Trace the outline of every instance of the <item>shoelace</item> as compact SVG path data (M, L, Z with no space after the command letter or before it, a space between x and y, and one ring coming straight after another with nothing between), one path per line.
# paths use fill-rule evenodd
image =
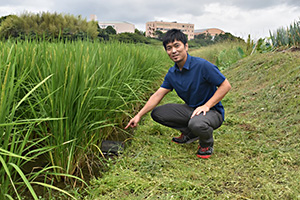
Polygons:
M209 147L203 147L199 146L198 149L200 149L201 152L205 152L208 151Z

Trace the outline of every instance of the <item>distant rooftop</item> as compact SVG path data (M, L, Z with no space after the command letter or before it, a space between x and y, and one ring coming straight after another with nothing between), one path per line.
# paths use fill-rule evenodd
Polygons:
M127 24L131 24L131 23L124 21L100 21L97 23L106 24L121 24L126 23Z
M212 29L210 28L207 28L203 29L195 29L194 32L197 33L203 32L209 29Z

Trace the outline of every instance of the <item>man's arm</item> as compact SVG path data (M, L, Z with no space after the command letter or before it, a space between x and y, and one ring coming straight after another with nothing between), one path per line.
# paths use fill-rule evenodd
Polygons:
M135 117L131 119L125 128L126 129L129 127L136 127L138 123L141 119L141 117L156 107L167 93L171 90L160 87L152 96L151 96L145 105L138 113Z
M221 101L231 88L231 86L228 80L226 78L221 85L218 88L215 93L204 105L200 106L194 110L193 114L192 114L191 118L195 116L196 115L198 115L203 112L203 115L206 115L206 111L207 112L220 101Z

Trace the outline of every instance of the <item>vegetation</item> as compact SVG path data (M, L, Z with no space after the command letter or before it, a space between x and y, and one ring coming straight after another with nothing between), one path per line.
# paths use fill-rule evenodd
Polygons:
M119 33L121 34L117 34L111 37L113 39L111 40L116 40L120 42L129 43L135 43L133 44L142 43L149 44L153 43L153 39L149 38L146 37L140 34L134 33Z
M272 34L270 31L270 37L274 47L278 48L287 47L300 47L300 21L296 21L293 23L288 27L286 28L280 28L274 33Z
M244 42L239 42L225 41L220 43L219 43L209 46L209 48L205 48L193 49L191 50L191 54L201 55L201 57L214 63L222 70L229 67L230 66L234 63L235 63L239 60L246 57L247 56L252 52L252 48L251 44L247 44Z
M212 158L208 160L200 160L196 156L197 143L186 145L178 145L171 142L171 138L180 134L176 131L160 125L152 121L149 115L145 118L142 125L138 127L129 147L117 160L109 160L106 165L109 170L100 177L91 181L90 194L84 199L207 199L298 199L300 195L299 179L300 175L299 151L300 111L299 105L300 101L300 78L299 74L300 58L299 52L288 52L284 53L277 53L253 54L226 68L223 72L230 81L233 87L223 101L226 111L226 119L222 127L215 131L215 152ZM214 47L210 46L198 51L191 52L191 54L203 57L206 48L207 52L215 51ZM181 102L174 93L167 96L163 103L174 102Z
M29 13L24 13L19 16L11 15L0 18L0 39L4 40L9 39L16 39L20 40L35 39L53 41L74 41L78 40L103 41L118 41L126 43L138 43L153 44L158 43L156 39L147 38L139 31L135 29L135 33L126 33L116 34L116 31L111 25L104 29L100 28L96 21L92 21L88 22L80 16L66 15L54 13L45 12L37 14Z
M244 40L229 33L215 35L214 37L209 34L207 34L203 33L205 34L196 35L194 39L190 41L189 42L189 47L192 48L197 48L211 45L224 42L226 41L231 42L244 42Z
M94 43L85 41L69 42L58 42L54 43L33 41L16 42L0 42L1 47L0 54L0 77L1 85L0 92L1 96L0 107L1 114L0 129L1 134L0 143L0 155L1 199L8 197L20 198L25 191L24 187L28 188L33 198L36 199L36 193L32 185L46 185L50 189L58 183L63 181L69 185L77 186L81 184L76 177L86 178L82 171L84 165L102 156L99 150L102 140L106 139L118 132L118 136L129 137L122 129L123 121L136 106L143 103L143 99L151 90L149 83L155 82L165 70L162 66L170 60L162 55L162 49L150 48L144 45L137 46L129 44L125 45L118 43ZM24 171L27 163L34 161L38 162L41 157L46 161L36 168L43 168L38 171L29 171L26 175Z
M53 14L46 12L39 14L25 13L19 16L13 15L8 16L5 20L2 21L0 28L0 38L8 39L9 38L19 38L23 39L28 38L34 39L37 38L56 39L58 38L71 40L80 39L84 39L88 38L92 39L96 38L98 34L97 29L97 25L95 21L88 22L80 17L82 16L76 17L72 15L65 15L54 13Z

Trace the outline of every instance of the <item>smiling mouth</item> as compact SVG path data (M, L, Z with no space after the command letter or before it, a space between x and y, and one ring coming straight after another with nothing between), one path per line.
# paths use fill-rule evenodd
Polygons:
M179 57L179 55L176 55L172 56L173 59L175 59Z

